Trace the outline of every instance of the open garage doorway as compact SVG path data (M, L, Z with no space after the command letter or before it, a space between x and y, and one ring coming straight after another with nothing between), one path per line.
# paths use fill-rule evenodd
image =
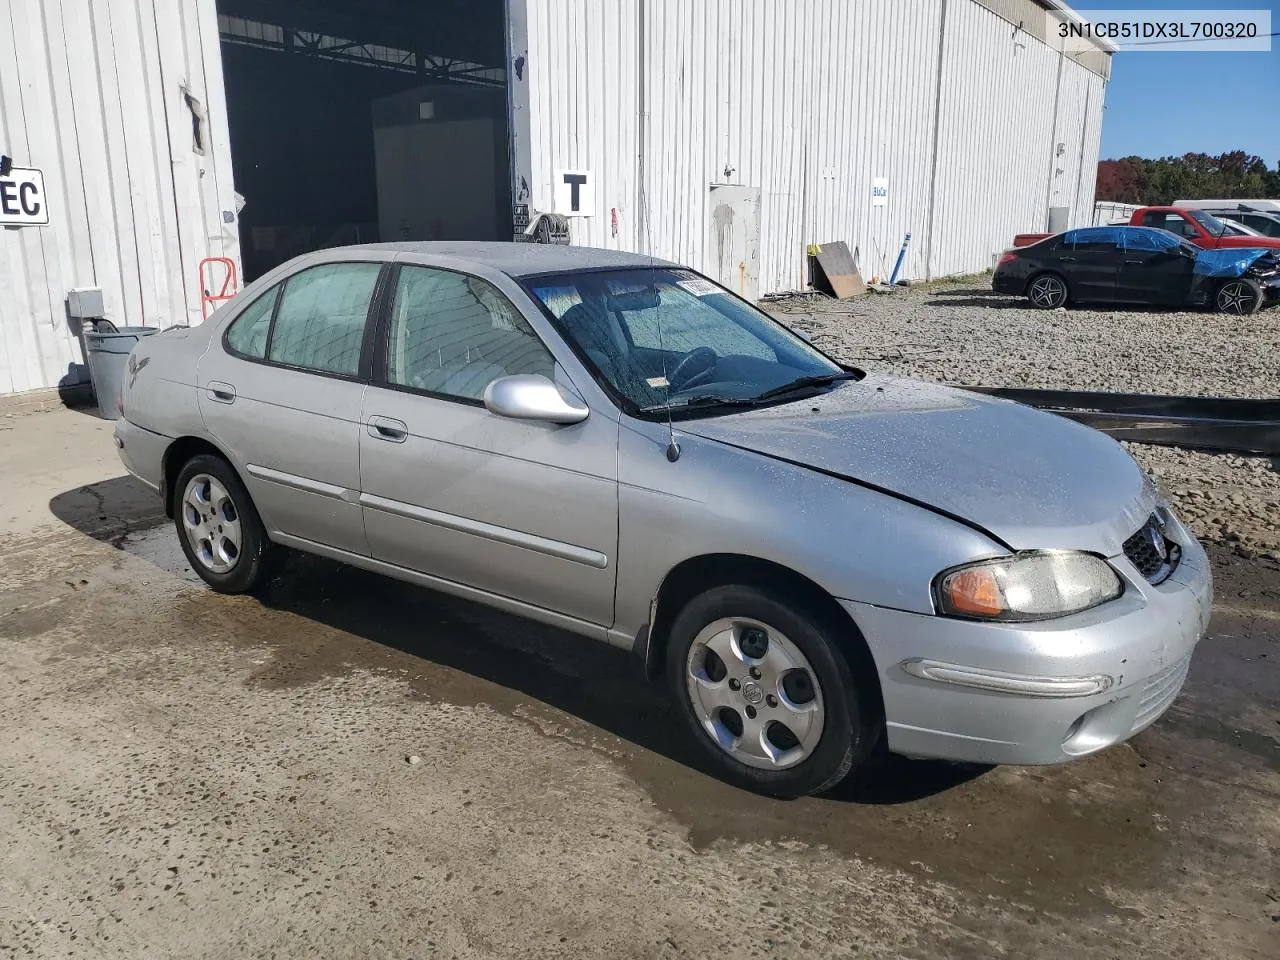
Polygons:
M511 238L511 196L506 73L505 0L216 0L236 190L244 198L240 216L241 253L246 282L301 253L350 243L406 240Z

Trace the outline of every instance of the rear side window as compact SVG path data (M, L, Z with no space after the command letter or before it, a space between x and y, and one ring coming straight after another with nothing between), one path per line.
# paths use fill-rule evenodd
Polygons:
M1064 235L1061 249L1077 253L1108 253L1117 251L1121 235L1120 228L1099 227L1080 229L1069 231Z
M231 325L226 334L226 343L232 352L240 356L253 359L265 359L267 343L272 313L279 290L278 284L262 295L241 313Z
M1246 224L1268 237L1275 237L1280 236L1280 219L1276 219L1254 215L1255 216L1247 216L1243 218Z
M339 263L318 266L302 271L286 281L269 339L267 359L273 362L354 377L358 373L365 328L371 300L381 267L379 263Z

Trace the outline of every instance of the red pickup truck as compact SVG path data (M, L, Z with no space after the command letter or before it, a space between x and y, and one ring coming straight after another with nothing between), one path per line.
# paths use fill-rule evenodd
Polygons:
M1261 248L1280 249L1280 237L1251 236L1239 234L1222 221L1202 211L1172 207L1143 207L1135 210L1130 219L1129 225L1159 228L1172 232L1205 249L1236 248ZM1029 246L1052 235L1045 233L1029 233L1015 236L1013 247Z

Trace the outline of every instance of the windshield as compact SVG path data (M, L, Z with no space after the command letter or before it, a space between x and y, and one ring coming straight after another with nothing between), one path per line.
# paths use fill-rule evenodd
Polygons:
M1211 234L1215 236L1221 236L1229 232L1227 224L1213 216L1200 210L1186 211L1192 217Z
M850 374L772 319L692 271L658 267L569 273L536 277L526 282L532 294L551 314L563 336L632 412L645 413L670 406L677 408L771 399L761 396L807 377L840 378Z

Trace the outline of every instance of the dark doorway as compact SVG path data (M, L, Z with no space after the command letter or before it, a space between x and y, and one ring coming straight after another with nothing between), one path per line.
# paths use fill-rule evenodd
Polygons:
M246 282L301 253L345 244L394 240L510 239L511 215L504 0L216 0L236 189L245 201L240 214L241 251Z

